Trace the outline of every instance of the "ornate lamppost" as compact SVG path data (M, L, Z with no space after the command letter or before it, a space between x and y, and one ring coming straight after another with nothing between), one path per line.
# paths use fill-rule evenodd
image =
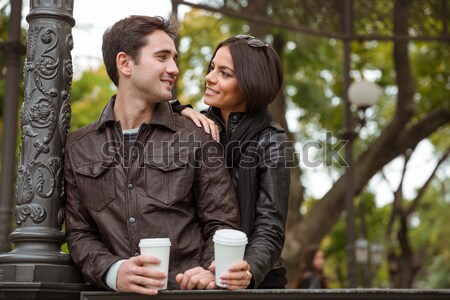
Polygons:
M35 299L39 295L45 294L45 299L74 299L79 297L79 290L85 285L79 271L73 266L69 255L61 252L61 246L65 241L65 233L61 231L64 218L63 203L64 198L62 153L70 121L70 95L72 79L72 65L71 52L73 45L71 30L75 23L72 16L73 8L73 0L58 1L48 0L32 0L30 4L30 12L27 17L29 24L24 75L25 94L20 116L22 135L21 151L17 177L15 213L16 217L16 228L10 235L11 242L15 244L15 248L9 252L0 254L0 287L7 299Z

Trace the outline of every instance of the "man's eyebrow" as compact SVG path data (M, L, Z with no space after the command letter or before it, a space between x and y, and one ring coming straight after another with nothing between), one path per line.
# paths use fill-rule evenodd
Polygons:
M166 54L170 55L173 54L173 52L170 50L166 49L163 49L159 50L153 53L156 55L161 54ZM175 55L176 58L177 56L177 52L174 53Z

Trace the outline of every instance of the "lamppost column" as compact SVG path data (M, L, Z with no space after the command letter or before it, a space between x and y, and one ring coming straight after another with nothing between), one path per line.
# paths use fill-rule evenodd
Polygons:
M346 243L348 288L356 288L356 269L355 246L355 224L354 201L353 170L353 135L352 116L350 107L350 103L348 95L348 89L350 85L350 64L351 40L353 17L353 0L344 0L343 5L343 26L345 34L345 38L343 40L344 55L343 64L343 73L344 77L343 84L344 120L344 130L347 141L345 148L345 159L348 166L345 175L345 198L346 220Z
M75 23L73 16L73 0L58 1L52 0L32 0L30 4L30 12L26 18L29 23L26 59L24 69L24 101L20 115L22 135L21 151L16 186L16 228L9 237L15 245L15 250L0 255L0 270L2 274L0 281L17 282L80 282L81 279L78 272L71 264L70 256L61 252L61 246L65 241L65 235L61 230L64 216L63 207L63 168L62 153L70 122L70 106L69 102L72 79L72 65L71 52L73 45L71 30Z

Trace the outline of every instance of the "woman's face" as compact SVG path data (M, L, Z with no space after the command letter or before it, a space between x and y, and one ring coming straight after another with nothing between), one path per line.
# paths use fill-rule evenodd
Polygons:
M239 88L231 53L228 46L224 46L219 48L215 56L211 62L209 73L205 76L206 83L206 87L204 99L205 104L216 107L221 109L222 115L226 116L230 112L242 112L246 111L245 99Z
M324 261L324 256L322 251L320 250L318 250L314 256L312 266L313 264L314 269L318 270L322 270L323 269Z

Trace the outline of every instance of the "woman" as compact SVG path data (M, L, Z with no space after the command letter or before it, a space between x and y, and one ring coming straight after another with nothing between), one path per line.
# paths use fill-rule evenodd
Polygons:
M281 259L281 252L284 244L290 177L285 150L289 148L284 130L278 125L274 123L268 109L268 105L275 100L282 87L283 76L281 63L276 51L263 40L249 35L239 35L221 42L216 48L209 65L208 73L205 78L206 84L204 102L211 107L203 114L219 126L220 142L224 148L227 164L235 186L240 206L242 230L247 234L249 241L247 245L244 260L234 265L221 279L228 289L253 288L284 288L287 283L286 271ZM200 114L191 109L178 106L173 109L190 118L198 125L208 126ZM189 282L195 274L185 274L185 279L179 279L182 288L213 288L204 282L198 285L199 279Z
M301 262L300 263L298 274L294 287L304 289L316 289L327 288L327 284L326 279L323 273L324 257L322 250L316 245L313 245L308 247L305 251Z

